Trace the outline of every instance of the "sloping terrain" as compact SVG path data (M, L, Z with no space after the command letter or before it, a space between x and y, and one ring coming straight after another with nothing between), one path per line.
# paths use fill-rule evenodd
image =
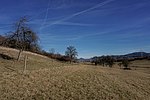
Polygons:
M149 74L150 68L150 64L149 60L136 61L132 62L132 66L137 66L136 67L132 67L132 70L123 70L116 66L112 67L114 68L109 68L100 66L84 65L85 64L70 65L66 63L59 62L49 58L43 56L28 52L24 52L21 57L21 61L17 62L16 60L10 60L0 59L0 100L150 100L150 72ZM6 54L12 57L16 58L19 51L13 49L1 47L0 52L2 54ZM27 63L27 70L23 73L24 63L24 56L26 55L28 56Z
M68 65L67 63L63 63L55 60L53 59L47 58L49 57L43 56L38 54L25 51L22 54L20 58L20 61L14 60L17 59L18 53L19 55L19 50L9 48L1 47L0 48L0 54L4 54L14 58L16 58L12 60L0 59L0 73L3 72L14 71L12 70L17 71L15 70L19 71L23 71L24 67L25 56L27 56L27 68L25 69L30 70L37 70L43 68L59 67L66 65Z

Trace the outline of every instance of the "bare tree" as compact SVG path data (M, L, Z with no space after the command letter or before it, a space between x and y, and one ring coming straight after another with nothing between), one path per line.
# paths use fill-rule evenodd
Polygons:
M16 48L20 50L18 56L17 60L18 59L19 61L21 54L21 52L24 50L28 50L32 51L31 50L36 48L37 47L38 49L38 43L37 45L38 37L35 32L33 32L27 24L27 22L28 22L26 17L22 17L15 25L16 27L15 32L12 32L8 35L7 36L6 42L4 43L7 43L8 47Z
M69 57L70 59L70 63L77 57L75 56L79 56L78 55L76 48L74 46L71 46L67 47L67 51L66 49L65 55Z

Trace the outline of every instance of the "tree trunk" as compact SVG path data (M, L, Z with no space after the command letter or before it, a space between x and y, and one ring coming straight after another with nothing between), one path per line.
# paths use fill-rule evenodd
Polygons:
M27 56L25 56L24 61L24 68L23 72L25 72L27 67Z
M22 49L20 49L19 52L17 59L17 61L19 61L22 53Z

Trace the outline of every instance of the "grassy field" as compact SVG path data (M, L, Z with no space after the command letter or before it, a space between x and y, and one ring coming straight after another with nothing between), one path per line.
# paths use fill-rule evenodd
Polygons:
M150 74L150 60L136 60L138 61L133 61L131 65L131 68L139 71L142 72Z
M18 74L14 72L10 72L8 73L6 72L2 74L0 82L0 98L1 100L5 99L14 100L32 100L30 99L37 100L90 100L99 100L103 99L108 100L149 100L150 98L149 93L150 95L150 75L145 73L141 73L134 70L135 71L126 71L118 69L112 68L107 68L99 67L84 65L78 65L74 66L68 66L52 68L48 69L44 69L33 71L29 71L25 73L27 74Z
M66 63L59 62L39 55L35 55L28 53L28 66L26 72L22 74L23 63L23 59L19 62L15 62L15 67L12 66L14 61L0 59L0 100L150 100L150 72L149 74L150 68L150 62L146 60L140 61L136 61L132 62L132 70L124 70L120 69L117 65L112 68L102 67L103 66L83 65L85 64L70 65ZM9 66L14 69L17 69L14 71L4 67ZM10 51L10 53L15 54L16 51ZM5 52L8 50L4 50ZM133 67L136 66L136 70L135 67Z

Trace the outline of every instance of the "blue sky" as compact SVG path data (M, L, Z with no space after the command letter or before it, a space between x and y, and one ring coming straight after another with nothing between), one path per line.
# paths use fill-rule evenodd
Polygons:
M49 49L54 48L56 53L58 52L64 54L67 46L72 45L76 47L79 55L79 57L83 57L87 58L92 57L98 55L107 55L120 54L124 54L137 51L143 51L150 52L150 0L1 0L0 5L0 35L3 35L8 32L14 30L13 23L15 23L19 18L23 16L27 16L30 21L28 23L38 35L40 39L39 43L44 50L49 51Z

